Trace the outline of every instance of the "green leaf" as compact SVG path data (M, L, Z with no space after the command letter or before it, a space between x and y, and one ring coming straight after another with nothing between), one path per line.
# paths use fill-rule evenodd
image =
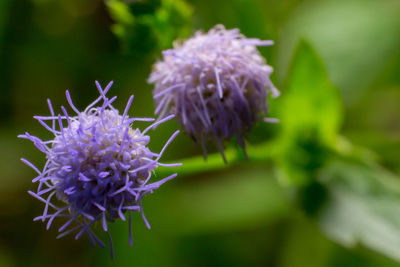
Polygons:
M192 7L188 5L185 1L179 0L163 0L161 8L157 10L154 19L154 26L155 32L159 40L159 44L162 49L171 48L174 40L178 38L188 38L192 31L192 17L193 11Z
M130 11L134 16L138 16L148 14L154 14L154 13L161 5L161 0L143 0L139 1L132 1L129 3L129 7Z
M368 166L363 164L351 162L347 159L346 161L342 160L337 160L333 161L323 169L319 175L318 179L328 190L328 200L321 212L319 216L319 222L326 235L345 246L352 247L358 244L361 244L371 249L379 252L400 262L400 182L399 178L379 167L372 165Z
M134 16L130 13L129 7L124 3L120 1L116 0L107 0L106 3L111 16L113 20L120 24L127 25L133 24L134 20Z
M301 42L298 48L291 67L286 88L283 93L278 115L281 122L281 130L280 135L282 148L280 162L283 169L282 182L288 184L303 185L309 183L311 179L312 173L321 167L330 149L335 144L338 131L341 123L342 113L342 105L339 93L335 87L329 82L328 77L323 64L310 45L305 42Z
M357 103L368 89L374 89L382 72L386 72L395 55L398 55L400 43L400 6L398 1L388 0L352 0L340 1L330 0L326 1L303 1L294 11L288 19L280 35L282 37L279 43L279 66L278 73L287 68L293 50L301 37L309 41L324 60L332 82L341 90L345 102L350 105Z
M125 52L132 53L138 56L142 56L164 49L171 48L174 40L178 38L185 38L189 36L192 30L192 17L193 9L183 0L152 0L127 3L117 0L106 0L107 6L112 17L115 23L112 27L113 33L120 39L122 48Z
M339 94L337 90L329 81L324 65L318 56L309 44L304 41L300 43L289 73L289 79L281 109L280 116L283 134L289 136L296 135L296 132L309 128L317 129L319 136L324 143L334 142L340 125L342 113L342 106Z

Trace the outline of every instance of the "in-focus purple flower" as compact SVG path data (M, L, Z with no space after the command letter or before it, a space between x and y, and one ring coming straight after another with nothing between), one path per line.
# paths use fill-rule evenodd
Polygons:
M149 183L153 171L159 166L175 167L181 164L165 164L158 162L166 148L180 131L175 131L158 154L149 150L148 145L150 138L146 133L153 127L174 117L168 116L152 124L143 131L130 127L136 121L155 121L150 118L130 118L127 114L133 99L133 94L130 98L122 115L112 105L116 97L109 99L106 94L112 85L111 81L104 90L96 80L96 86L101 95L83 111L79 111L72 102L69 92L65 93L70 106L76 115L70 116L65 108L61 106L62 114L56 115L49 99L50 116L33 116L36 120L54 135L53 139L46 141L26 133L18 137L31 140L39 150L46 154L47 161L41 170L25 159L21 160L39 174L32 181L39 184L36 192L28 191L31 195L44 203L45 207L42 215L33 220L47 221L47 230L51 226L54 219L58 217L65 218L65 222L59 229L58 239L74 232L76 240L85 232L94 246L96 242L104 247L102 242L90 228L96 222L101 222L103 230L107 233L110 243L112 253L112 244L107 223L119 218L125 221L127 215L129 223L129 239L132 246L131 217L131 211L141 212L145 224L150 227L143 213L142 202L143 197L177 175L176 173L153 183Z
M207 33L197 32L194 37L180 44L176 43L173 49L163 51L163 60L156 63L148 81L155 84L153 95L156 107L155 112L162 118L174 113L178 122L189 136L197 143L201 143L206 156L206 143L211 142L216 143L223 157L223 142L235 137L243 149L245 135L253 125L264 117L268 111L267 95L270 91L273 97L277 97L279 93L270 80L270 76L273 70L265 61L256 47L273 45L273 41L265 41L253 38L247 38L241 34L238 29L227 30L221 25L217 25ZM265 122L275 122L266 118Z

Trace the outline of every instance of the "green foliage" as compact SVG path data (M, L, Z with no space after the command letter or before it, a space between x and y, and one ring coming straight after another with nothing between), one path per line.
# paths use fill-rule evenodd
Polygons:
M352 160L348 158L339 158L332 161L324 167L319 175L318 180L328 188L329 194L329 198L322 211L319 217L319 221L322 228L329 237L346 246L353 247L358 244L363 245L388 256L400 262L400 252L398 248L400 247L400 182L399 178L378 166L370 164L366 165L356 160Z
M284 183L297 187L299 205L307 215L316 217L327 236L344 245L353 247L358 244L363 245L399 261L400 255L397 249L400 245L400 182L399 178L378 166L372 153L364 148L354 146L343 138L337 137L342 118L342 105L337 91L329 82L324 67L310 46L303 42L299 47L293 61L289 76L288 84L280 108L279 117L281 121L281 154L279 161Z
M161 7L161 0L148 0L146 1L131 1L130 5L129 3L128 6L131 14L133 14L135 16L147 15L148 14L150 15L155 13L157 9Z
M282 173L281 180L284 184L303 185L309 184L313 177L313 173L321 167L328 156L330 150L335 143L338 131L340 126L342 114L342 106L339 94L335 87L330 84L324 66L309 44L301 42L295 55L289 74L288 82L280 103L278 116L280 120L281 130L279 134L281 141L281 151L279 161L283 171Z
M352 144L338 134L342 119L343 108L338 91L330 83L322 63L309 44L302 42L297 49L289 74L288 83L281 100L278 117L281 121L279 135L271 141L248 146L250 164L272 161L277 156L281 185L290 185L294 190L298 207L311 219L316 219L326 236L345 246L351 247L360 244L400 261L400 253L396 250L400 245L400 179L377 165L375 155L367 149ZM223 163L218 154L211 154L208 162L204 163L200 157L182 160L184 164L177 171L183 175L195 175L200 173L226 169L231 166ZM233 189L228 186L206 190L212 200L209 204L214 208L224 201L220 196L235 194ZM232 224L235 220L229 210L213 214L211 209L206 213L215 217L212 222L219 222L223 228ZM195 229L206 227L208 218L197 218L195 214L186 214L185 208L181 207L179 218L193 218L197 224ZM226 151L230 164L240 164L244 160L233 147ZM241 220L253 215L241 211ZM201 193L201 189L189 193L194 196ZM210 199L194 202L208 203ZM251 172L247 170L246 178ZM202 209L197 206L196 211ZM189 219L187 227L191 225ZM245 182L241 187L245 188ZM234 205L239 208L240 204Z
M297 44L299 39L304 38L310 42L323 59L333 83L338 86L343 95L346 104L354 103L360 100L360 96L366 93L369 88L381 72L385 70L392 60L394 55L398 55L400 42L400 19L398 15L400 11L400 6L397 1L389 0L348 0L344 1L330 0L323 1L306 1L302 7L294 12L286 26L286 33L280 47L281 55L285 62L282 66L288 66L291 54L286 51L291 51Z
M110 37L109 21L99 0L34 0L22 1L0 0L0 65L2 81L1 126L0 133L2 181L0 185L1 228L0 259L1 266L100 266L376 266L399 266L400 214L399 178L400 168L398 153L400 148L399 107L400 76L399 69L400 20L398 0L348 0L283 0L103 0L113 21L112 30L126 53L149 58L136 61L114 49L116 40ZM170 47L176 38L186 38L196 29L207 29L220 22L229 28L239 28L246 36L277 41L275 47L259 49L274 68L273 81L282 92L282 97L270 101L271 115L281 120L279 124L260 124L254 131L255 142L247 143L248 161L236 147L227 147L228 166L224 163L218 153L210 154L206 163L185 134L180 134L169 149L165 159L185 164L175 169L180 175L143 201L144 211L152 226L149 232L136 212L133 219L134 247L128 246L127 224L119 221L110 225L114 240L116 259L111 261L107 249L92 248L88 240L75 241L73 235L56 241L57 227L47 232L41 224L31 222L31 218L40 215L42 205L26 195L34 172L20 163L19 156L25 155L36 163L44 159L43 155L14 137L32 127L38 135L43 134L41 125L33 121L31 115L48 115L45 98L50 96L55 106L66 105L64 90L68 88L92 88L92 80L99 79L105 82L112 79L118 84L112 91L122 99L133 93L136 99L133 114L152 117L154 111L150 88L145 82L146 72L162 50ZM76 90L77 106L82 107L92 99L93 90ZM160 148L167 137L162 134L152 136L152 144ZM171 175L172 168L161 168L155 174L155 179ZM341 99L329 80L340 88L346 107L342 106ZM306 39L312 46L304 43L295 49L300 39ZM279 84L285 76L287 81L286 87ZM116 101L120 111L124 103ZM344 111L347 119L341 123ZM289 73L285 71L292 61Z
M134 54L138 56L143 56L147 53L150 53L168 48L170 48L174 40L178 38L184 38L189 36L191 32L192 8L182 0L159 0L137 1L131 3L127 3L117 0L107 0L106 2L110 13L115 23L112 27L112 31L121 41L122 47L125 52Z

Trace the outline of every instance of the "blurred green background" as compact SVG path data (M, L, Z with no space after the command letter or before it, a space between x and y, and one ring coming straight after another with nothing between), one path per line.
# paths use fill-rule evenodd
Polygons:
M2 172L0 187L0 266L308 266L400 266L400 0L218 0L148 0L125 2L114 0L0 0L0 168ZM63 93L69 89L77 106L83 108L96 97L95 80L105 83L115 80L110 95L119 95L115 106L123 108L130 94L136 95L130 114L140 117L153 115L152 88L146 82L153 63L161 57L161 50L171 47L173 39L189 37L196 29L207 30L219 22L229 28L238 27L246 36L275 40L275 46L259 49L275 70L272 80L282 93L281 99L270 101L271 115L282 119L279 125L260 124L249 135L249 161L237 158L234 146L227 150L232 154L230 164L225 166L217 154L207 161L185 159L199 156L201 152L186 135L180 134L165 154L165 161L186 161L188 166L197 166L193 172L184 168L179 176L145 199L143 205L153 230L147 230L139 215L135 214L133 222L134 246L129 248L126 222L117 222L111 226L115 249L115 259L111 261L108 248L92 248L86 237L77 241L71 236L56 240L57 226L46 232L45 225L31 220L42 212L43 206L26 193L36 185L30 184L35 173L18 161L22 156L39 165L46 161L30 142L16 139L17 135L26 131L44 138L51 137L31 116L48 114L45 98L50 98L56 107L67 104ZM151 133L151 148L157 151L179 125L169 122Z

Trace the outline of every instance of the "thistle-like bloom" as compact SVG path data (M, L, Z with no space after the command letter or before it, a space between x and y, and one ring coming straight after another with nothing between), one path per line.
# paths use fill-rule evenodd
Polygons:
M119 218L125 221L127 214L129 222L129 239L132 246L131 217L132 210L141 212L145 224L150 228L142 209L142 198L176 176L176 173L154 183L149 183L153 171L159 166L177 167L181 164L162 164L159 160L169 143L175 138L179 131L175 132L166 143L160 153L154 153L147 148L150 138L146 133L153 127L172 118L173 114L152 124L142 131L130 127L136 121L155 121L150 118L129 118L127 114L133 99L133 94L130 98L122 115L112 105L116 97L109 99L106 95L112 84L111 81L104 90L96 80L97 89L101 95L83 111L79 111L72 102L69 92L65 93L70 106L76 115L71 117L65 108L61 106L62 114L55 115L50 100L48 100L51 116L33 116L36 120L54 135L53 139L44 141L27 133L18 137L32 141L37 148L46 155L47 160L42 171L25 159L21 160L39 174L32 181L39 184L36 192L28 191L31 195L45 204L44 213L33 220L47 221L47 230L56 217L66 218L66 222L59 228L59 238L76 231L76 240L85 232L94 246L97 243L104 247L101 241L90 228L97 221L101 222L103 230L107 233L112 250L111 237L108 232L107 223ZM100 106L95 105L102 101Z
M206 155L206 143L210 141L216 143L223 157L223 142L235 137L240 145L244 148L244 141L245 135L253 125L265 116L268 111L267 95L270 91L275 98L279 95L279 91L275 88L270 80L270 75L273 70L265 61L258 51L256 46L269 46L274 42L247 38L241 34L238 29L227 30L221 25L217 25L207 33L197 32L194 37L180 44L174 44L174 49L163 51L163 60L156 63L148 81L155 84L153 95L156 107L155 112L162 118L174 113L178 122L189 136L197 143L202 145L204 153ZM272 120L266 119L267 122Z

